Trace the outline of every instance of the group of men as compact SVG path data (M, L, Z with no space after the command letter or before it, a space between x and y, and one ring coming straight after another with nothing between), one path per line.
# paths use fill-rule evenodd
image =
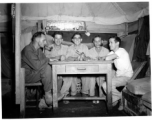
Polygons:
M48 62L55 61L94 61L113 60L116 68L112 73L112 101L114 106L121 97L121 93L115 87L121 86L125 86L126 82L132 77L133 73L132 67L130 61L129 56L127 52L124 48L120 48L121 40L119 37L114 37L109 39L110 53L107 48L103 47L103 39L99 36L95 36L93 40L94 46L93 48L89 49L86 45L82 43L82 35L79 33L75 33L72 38L73 44L70 46L62 45L63 39L63 34L59 32L54 34L54 43L50 42L46 38L45 34L42 32L38 32L33 35L31 43L25 47L22 51L22 65L25 69L25 79L26 83L33 83L41 81L44 87L45 95L41 100L39 104L40 109L46 108L50 108L52 104L52 83L51 66ZM57 81L58 93L58 100L61 100L64 96L68 95L75 96L77 95L77 84L79 79L74 76L59 76ZM104 76L90 76L82 75L81 78L82 87L81 94L82 92L82 97L87 96L95 96L95 87L96 81L99 86L99 82L102 83L99 87L100 89L103 88L103 92L107 93L106 92L106 81ZM120 106L119 109L122 110L122 106Z

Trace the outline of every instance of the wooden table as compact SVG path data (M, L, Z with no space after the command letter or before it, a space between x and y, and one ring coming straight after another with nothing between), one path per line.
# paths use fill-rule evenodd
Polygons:
M70 75L71 74L99 74L106 74L107 76L107 97L106 99L108 111L112 109L112 84L111 80L112 66L113 61L62 61L58 62L54 61L55 62L50 62L51 66L52 64L52 71L53 87L53 107L54 109L58 108L57 93L57 75L66 74Z

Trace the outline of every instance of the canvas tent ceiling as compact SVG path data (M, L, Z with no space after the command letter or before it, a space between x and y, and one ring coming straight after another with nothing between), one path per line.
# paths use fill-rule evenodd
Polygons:
M99 2L100 3L94 2L96 3L31 3L21 4L21 8L22 20L33 20L44 19L63 20L77 20L94 22L98 24L108 25L112 25L119 24L126 22L132 22L137 20L141 17L145 16L149 14L149 3L147 2ZM4 23L5 19L7 19L6 15L10 14L7 8L7 4L0 4L0 21L4 20L3 21Z
M97 2L93 3L27 3L21 4L21 18L22 22L21 25L21 29L24 30L30 26L35 26L35 23L39 20L45 20L43 19L50 20L69 20L80 21L84 21L86 22L87 30L91 32L110 33L117 33L121 31L127 31L128 33L127 23L131 22L136 21L141 17L148 15L149 15L149 2ZM8 10L8 4L0 4L0 21L3 25L0 25L0 26L4 26L4 22L9 21L11 13Z
M119 24L127 22L132 22L138 20L138 18L142 17L149 14L149 10L148 6L149 6L148 2L116 2L118 3L111 2L105 3L107 2L101 2L99 3L48 3L42 4L37 3L29 4L23 4L21 5L22 17L23 20L29 19L33 20L38 19L43 19L45 18L53 20L74 20L87 21L94 22L98 24L107 25L112 25Z

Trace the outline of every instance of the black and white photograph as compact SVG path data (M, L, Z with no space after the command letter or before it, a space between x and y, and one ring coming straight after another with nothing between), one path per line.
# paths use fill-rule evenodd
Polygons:
M10 2L0 1L0 51L1 95L1 119L40 118L85 118L92 119L97 118L101 119L105 117L111 117L150 116L152 115L151 82L150 31L150 1L131 1L77 1L73 2L57 1L35 1L31 3L26 1L23 2L19 1Z

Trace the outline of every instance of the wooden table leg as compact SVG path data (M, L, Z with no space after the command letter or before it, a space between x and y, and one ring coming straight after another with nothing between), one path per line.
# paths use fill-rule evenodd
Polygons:
M108 113L112 108L112 75L111 77L112 73L111 65L112 64L108 65L107 79L107 88L106 86L107 90L107 101Z
M103 94L101 91L101 82L99 77L99 96L100 98Z
M52 74L53 88L53 109L57 108L58 106L57 93L57 79L56 66L54 65L52 65Z

